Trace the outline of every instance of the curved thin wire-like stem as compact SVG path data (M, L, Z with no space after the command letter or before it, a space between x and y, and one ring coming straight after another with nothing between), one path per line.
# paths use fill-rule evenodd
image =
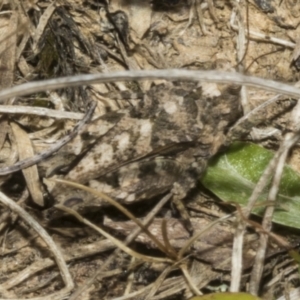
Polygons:
M80 299L81 294L90 287L95 280L95 279L102 274L107 267L120 252L121 251L118 247L113 253L104 263L98 271L89 279L88 279L86 283L80 287L70 296L69 300L73 300ZM143 224L146 228L150 223L156 214L170 199L172 195L173 194L169 193L160 200L159 202L147 216L144 220ZM137 237L142 230L139 226L130 234L129 235L124 242L125 245L127 245ZM142 290L141 293L143 293Z
M153 241L161 251L165 253L171 257L173 257L173 253L169 252L168 248L159 241L142 223L142 222L137 219L132 213L119 203L113 199L101 192L77 183L71 181L60 179L51 179L52 181L65 184L76 188L84 190L96 196L105 200L112 205L137 224ZM61 207L55 206L61 209L63 208Z
M0 92L0 102L12 97L28 95L34 93L44 91L45 89L50 90L83 85L107 82L139 80L156 79L163 79L172 81L176 81L180 80L185 81L194 81L213 82L226 84L235 84L261 88L267 90L277 93L288 95L296 97L300 97L300 89L290 85L275 81L257 77L244 75L238 73L219 71L200 71L177 69L168 69L164 70L150 70L128 71L123 71L100 74L90 74L78 75L47 80L31 82L5 89Z

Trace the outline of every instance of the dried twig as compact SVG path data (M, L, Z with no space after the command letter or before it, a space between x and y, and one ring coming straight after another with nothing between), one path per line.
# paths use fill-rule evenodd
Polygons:
M67 266L62 254L46 231L33 219L30 215L11 199L1 192L0 193L0 201L6 206L21 217L25 221L38 233L48 246L50 250L51 250L60 270L62 278L65 284L65 288L58 292L48 296L44 297L32 298L32 300L59 299L63 298L73 289L74 285L72 278L70 274ZM1 293L3 288L0 285L0 291Z
M238 221L238 224L235 232L233 244L233 253L232 266L233 274L230 274L235 278L234 282L232 279L231 283L230 290L235 291L239 290L242 268L242 251L243 239L244 231L246 226L243 221L241 216ZM266 168L255 187L248 201L247 206L244 211L244 217L248 218L255 204L255 203L259 196L263 191L267 184L269 179L273 173L281 153L277 152Z
M300 134L299 130L300 122L299 124L300 106L299 101L293 111L292 116L290 127L295 132L288 132L285 136L281 146L279 150L278 150L281 154L278 160L274 176L267 200L274 205L268 205L265 212L263 221L262 226L265 232L270 232L272 227L272 219L275 207L275 203L279 188L280 182L282 175L285 161L290 150L295 144L299 139ZM249 290L251 294L257 295L262 274L263 268L268 239L268 235L264 233L261 233L260 238L260 246L257 252L252 272L249 286Z
M71 262L80 258L84 258L110 250L115 248L115 245L111 241L107 240L100 240L102 241L95 242L91 244L81 245L78 247L73 247L71 250L64 254L64 258L66 262ZM55 262L51 259L47 258L45 259L36 261L32 263L32 264L21 271L15 276L9 279L0 285L2 289L8 290L18 285L30 277L37 273L55 265Z
M265 34L249 30L247 30L246 33L249 37L249 38L253 40L257 40L281 45L285 47L291 48L295 48L295 43L285 40L278 38L273 37ZM236 23L235 25L235 19L236 15L233 13L231 16L230 25L235 31L239 31L239 27Z
M27 115L35 115L44 117L48 117L56 119L68 119L81 120L84 116L84 114L80 113L64 111L60 110L56 110L39 107L26 106L6 105L1 105L0 108L0 114Z
M285 135L285 137L281 147L282 148L277 151L281 153L276 166L275 173L273 178L272 185L269 192L268 198L268 202L273 203L273 205L268 205L265 212L263 221L262 225L263 229L267 232L271 231L272 225L272 219L275 207L275 203L284 166L288 153L292 146L297 142L299 138L299 134L289 133ZM260 238L260 246L258 250L255 258L255 262L252 270L250 282L249 287L249 292L254 295L257 295L263 270L266 251L269 236L265 233L261 233Z
M273 180L273 184L269 193L269 200L274 201L277 193L282 171L283 165L289 150L297 141L299 138L298 134L299 128L299 111L300 105L298 103L293 112L291 126L297 133L288 133L285 138L281 146L272 159L256 185L248 201L247 207L244 214L244 217L248 218L254 206L256 201L268 183L270 178L273 174L276 167L275 176ZM232 263L232 269L234 272L235 280L231 280L231 291L235 291L239 290L242 266L242 254L243 234L246 224L240 219L235 235L233 246L233 251L234 253ZM257 264L253 271L251 287L252 293L256 294L258 288L262 270L261 271L262 266L261 262L264 256L266 244L268 238L265 234L265 237L262 237L260 253L257 258ZM265 228L264 232L270 231L271 225L271 220L270 212L275 208L269 207L267 210L267 219L264 224Z

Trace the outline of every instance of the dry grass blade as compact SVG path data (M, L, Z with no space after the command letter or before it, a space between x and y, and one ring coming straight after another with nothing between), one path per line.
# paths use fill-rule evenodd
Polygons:
M231 278L232 278L231 282L230 291L233 292L239 291L242 272L242 256L243 250L244 234L244 230L245 226L242 219L241 218L237 218L238 225L237 228L235 232L232 250L232 263L231 261L232 267Z
M239 291L242 269L242 260L243 238L244 232L246 225L242 220L239 220L235 233L234 239L233 246L235 253L234 259L232 261L232 271L231 276L235 279L231 281L230 291L234 292ZM266 186L270 177L271 177L281 154L278 150L260 178L253 191L248 201L247 207L246 207L244 215L245 219L248 218L254 206L256 201Z
M92 117L94 111L96 107L96 103L94 101L90 106L86 114L82 120L78 122L71 133L70 133L60 140L47 150L38 154L34 156L23 160L11 166L5 167L0 169L0 175L5 175L13 173L25 168L27 168L47 158L64 146L67 143L73 139L84 127L87 122L89 122Z
M62 254L46 231L42 227L24 210L12 200L5 195L0 191L0 202L6 206L10 209L15 213L19 215L25 222L29 224L31 228L37 232L45 242L48 246L52 253L57 263L61 273L62 278L65 284L65 288L60 291L48 296L44 297L33 298L34 300L59 299L63 298L73 289L74 285L73 281L66 264ZM1 285L0 290L1 292Z
M161 258L146 256L136 252L131 249L122 243L122 242L110 235L99 227L90 222L86 219L81 216L75 211L62 205L56 205L55 207L72 215L76 218L81 222L87 225L95 230L105 237L110 240L119 248L129 255L142 260L150 262L160 262L171 263L172 261L166 258Z
M201 236L202 235L209 230L218 223L227 220L233 216L235 214L233 213L234 214L230 214L216 220L211 222L211 223L202 230L198 232L197 232L188 240L183 248L179 251L178 256L178 260L180 260L182 259L184 255L195 241L199 239Z
M37 167L38 166L34 165L30 167L22 170L28 189L31 195L34 202L38 205L44 207L44 200L39 177ZM10 123L14 135L18 150L20 160L29 159L34 156L34 151L32 146L31 141L27 134L19 125L15 123Z
M194 295L198 296L203 295L198 289L195 285L192 278L189 273L187 269L187 267L184 263L183 265L180 266L182 267L180 267L189 286L192 291L193 291Z
M233 140L236 134L237 135L236 131L240 131L241 124L249 123L249 125L245 128L249 127L251 128L264 122L266 118L266 108L269 107L279 101L282 96L281 95L277 95L259 105L252 110L250 111L241 118L231 127L229 132L227 136L228 140ZM257 117L261 115L261 118Z
M136 217L123 206L122 205L106 195L105 194L93 189L87 187L83 185L66 180L58 179L50 179L53 181L58 183L62 183L80 189L84 190L97 196L105 200L112 205L133 221L150 237L160 250L171 257L172 257L172 252L169 252L167 248L159 241L157 239Z
M146 297L145 300L151 300L152 298L155 294L164 281L165 279L172 270L173 270L174 266L168 266L160 275L153 284L149 292L148 292Z
M296 132L288 133L285 136L281 146L278 152L281 152L275 171L271 187L269 192L268 199L274 205L268 205L265 211L264 217L262 225L264 231L270 232L272 228L272 219L275 207L275 203L278 192L281 179L283 172L284 165L286 161L288 154L290 150L295 144L299 139L300 134L298 130L299 130L299 112L300 106L299 101L293 115L292 124ZM257 253L251 276L249 287L249 290L252 294L257 295L259 289L258 289L261 279L263 271L265 255L267 246L268 239L268 235L262 233L260 237L260 247Z
M290 128L294 128L296 133L287 133L281 146L274 157L270 162L254 189L250 198L249 199L247 209L244 218L248 218L250 212L254 206L256 201L268 182L268 177L269 179L272 175L275 168L275 174L271 188L269 193L268 200L274 202L276 198L283 169L284 163L286 161L287 155L292 146L299 140L299 121L299 102L294 109L292 116ZM271 206L268 205L265 213L265 217L263 223L263 232L261 235L261 244L256 257L251 277L250 286L250 292L254 294L258 294L258 289L262 274L263 269L263 265L267 243L269 235L265 232L270 232L272 224L272 217L275 205ZM238 291L241 278L242 252L243 236L246 224L240 220L235 235L233 248L232 271L231 292Z
M91 278L82 286L78 289L70 296L69 300L73 300L78 299L83 292L91 285L92 285L95 279L98 278L107 267L114 259L114 257L118 255L120 251L119 247L116 251L114 251L101 267L92 278ZM147 216L143 222L143 224L146 228L148 226L154 217L157 213L170 199L172 195L168 194L159 201L159 202ZM126 245L128 244L136 238L142 230L139 226L138 228L131 233L126 239L124 243Z
M136 299L141 299L138 297L143 297L144 294L148 292L148 290L154 285L152 284L150 285L149 285L141 289L140 289L137 291L130 293L130 294L119 297L116 297L110 300L119 300Z
M33 35L33 43L32 48L33 46L33 51L34 51L36 55L38 52L37 46L45 29L48 23L48 21L50 18L56 7L56 6L55 2L54 2L50 4L44 12L39 21L40 21Z
M169 241L167 230L167 223L166 219L163 219L161 226L162 226L162 234L163 240L165 245L168 250L168 253L171 253L172 257L177 257L177 254L175 250L172 246Z

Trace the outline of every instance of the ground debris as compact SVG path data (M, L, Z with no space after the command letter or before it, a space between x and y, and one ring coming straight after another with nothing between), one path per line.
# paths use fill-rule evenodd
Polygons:
M134 299L189 299L199 288L205 293L224 285L229 288L235 221L222 222L202 233L191 245L187 244L194 232L198 232L229 211L228 207L220 206L214 197L199 187L199 179L205 170L208 159L224 148L231 140L240 138L258 141L270 148L276 149L289 125L290 112L297 102L293 99L252 88L245 91L241 86L198 82L168 82L164 80L110 82L75 87L66 86L54 91L47 90L29 96L19 95L1 105L5 109L22 108L22 112L1 112L0 151L0 168L6 168L48 150L62 140L69 140L63 147L33 166L1 177L1 191L16 201L44 226L62 252L76 286L73 292L81 294L77 299L113 299L127 294ZM59 0L52 2L41 0L26 0L19 2L2 1L0 20L1 48L0 54L1 89L35 80L42 80L81 74L109 73L113 71L181 68L193 70L239 71L249 75L291 83L298 80L299 43L296 29L299 22L298 4L291 1L250 1L246 6L223 1L173 0L156 1L122 0L109 1L83 0ZM45 296L63 288L63 283L55 266L55 260L44 242L20 218L1 207L1 233L3 263L0 268L0 292L2 297L29 298ZM117 250L112 240L100 236L92 229L82 225L71 216L58 210L55 205L59 204L73 210L119 239L126 237L136 230L137 224L127 219L108 203L85 191L55 182L52 179L66 179L100 191L123 204L143 223L165 197L173 198L180 215L169 202L158 210L149 228L156 240L144 232L138 234L128 247L154 261L143 261ZM246 290L250 272L258 246L258 235L250 229L245 236L243 252L243 271L242 289ZM278 261L289 266L289 259L281 253L285 250L270 241L263 279L270 278ZM89 111L91 120L76 132L77 122ZM298 166L299 159L293 157L289 160ZM194 281L188 283L184 269ZM96 107L92 118L91 103ZM269 99L273 104L264 105ZM188 210L182 202L188 202ZM158 263L155 259L166 259Z

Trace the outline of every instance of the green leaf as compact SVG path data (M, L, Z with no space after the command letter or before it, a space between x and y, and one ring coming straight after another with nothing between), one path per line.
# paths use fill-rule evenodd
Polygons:
M234 202L239 204L245 206L257 182L271 159L274 155L273 152L267 150L255 144L239 142L236 142L225 152L213 158L210 162L206 172L201 180L202 184L221 199L226 202ZM280 185L273 221L276 223L295 228L300 228L300 174L293 170L286 164ZM267 201L268 189L266 189L257 201L263 202ZM255 208L254 213L260 215L263 213L265 207Z
M233 293L228 292L224 293L218 293L201 296L194 297L189 300L260 300L261 298L245 293Z

